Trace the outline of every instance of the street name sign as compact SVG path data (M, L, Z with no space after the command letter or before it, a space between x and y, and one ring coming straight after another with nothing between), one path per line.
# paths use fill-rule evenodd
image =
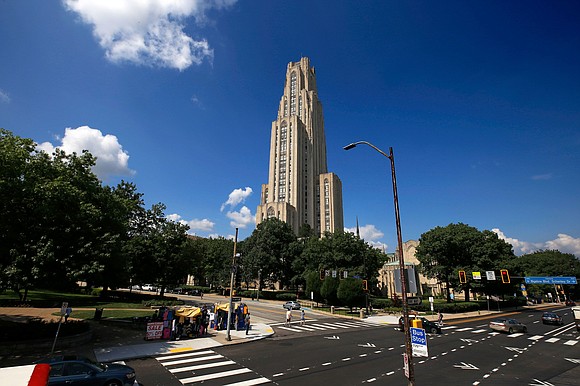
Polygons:
M525 277L525 283L528 284L577 284L577 280L576 277Z
M411 336L412 352L413 356L422 357L428 357L428 352L426 334L425 329L412 327L410 328Z

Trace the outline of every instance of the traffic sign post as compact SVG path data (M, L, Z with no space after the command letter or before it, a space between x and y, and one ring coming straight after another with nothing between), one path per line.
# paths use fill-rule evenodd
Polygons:
M412 356L423 357L428 357L428 352L426 334L425 329L412 327L410 329L411 336L412 352Z

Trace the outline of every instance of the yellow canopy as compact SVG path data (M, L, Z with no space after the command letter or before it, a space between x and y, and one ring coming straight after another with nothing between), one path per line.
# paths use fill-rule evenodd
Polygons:
M197 307L181 307L183 308L179 308L175 311L175 315L181 317L187 317L185 318L195 317L199 315L201 315L201 309Z
M229 311L229 303L223 303L219 304L216 304L215 307L216 313L218 310ZM235 308L235 305L234 306Z

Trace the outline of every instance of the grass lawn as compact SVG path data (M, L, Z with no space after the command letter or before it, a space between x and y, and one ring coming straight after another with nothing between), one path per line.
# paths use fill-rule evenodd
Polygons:
M144 307L141 301L130 302L126 301L122 302L104 301L97 296L77 293L72 293L44 290L28 290L27 300L33 304L40 303L46 306L60 307L63 302L68 302L73 309L78 308L104 308L105 310L111 308L124 308L122 309L133 308L138 309ZM0 294L0 300L18 300L18 295L12 291L7 291Z
M152 316L155 310L149 309L110 309L104 308L102 316L104 318L108 318L123 319L128 318L139 317ZM95 309L73 309L73 313L72 311L71 317L79 319L94 319ZM59 317L61 312L56 312L52 314Z

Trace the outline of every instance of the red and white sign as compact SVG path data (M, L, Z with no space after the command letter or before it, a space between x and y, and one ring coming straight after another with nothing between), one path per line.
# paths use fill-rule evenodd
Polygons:
M148 323L147 326L147 330L145 339L148 340L162 339L163 326L163 322L154 322L152 323Z

